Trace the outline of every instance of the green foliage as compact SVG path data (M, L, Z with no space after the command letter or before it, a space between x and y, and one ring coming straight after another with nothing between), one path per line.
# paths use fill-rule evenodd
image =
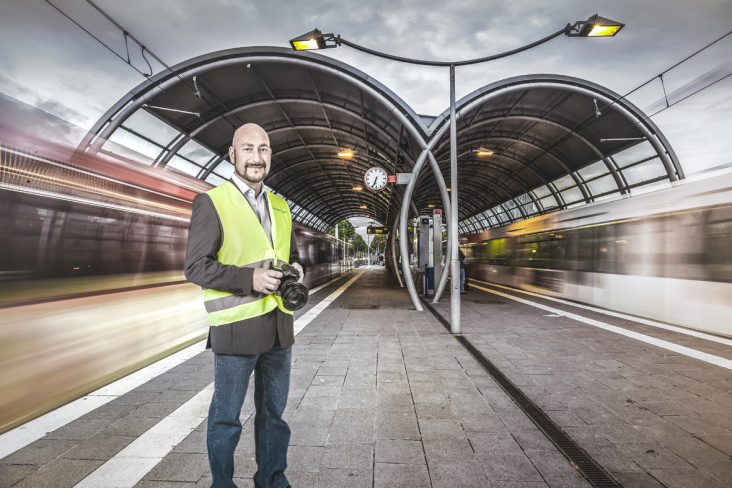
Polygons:
M367 244L361 236L357 234L356 233L351 242L353 246L353 250L356 252L366 252L367 250Z
M338 223L339 239L343 240L348 243L352 243L356 232L354 227L351 222L347 220L344 220ZM335 236L335 225L328 233L333 236Z

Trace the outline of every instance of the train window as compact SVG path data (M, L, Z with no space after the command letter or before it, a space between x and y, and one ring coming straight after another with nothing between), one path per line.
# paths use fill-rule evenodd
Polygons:
M616 241L613 226L607 225L596 226L598 227L579 228L575 234L577 241L577 266L578 271L609 273L615 272Z
M488 263L494 265L509 265L508 242L508 238L500 238L488 241L485 251L486 255L485 258Z
M732 282L732 206L727 206L710 210L708 214L704 232L705 252L705 266L708 278L715 281Z
M517 238L517 246L516 253L519 266L525 267L555 269L566 269L566 257L569 241L569 234L565 232L557 232L548 232L524 236Z

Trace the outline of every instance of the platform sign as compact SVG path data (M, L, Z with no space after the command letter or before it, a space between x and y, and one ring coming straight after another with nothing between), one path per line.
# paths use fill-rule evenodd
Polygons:
M433 211L433 215L436 216L442 216L442 209L434 209Z
M368 227L367 228L367 234L380 235L388 235L389 231L388 232L388 227L382 227L370 226Z

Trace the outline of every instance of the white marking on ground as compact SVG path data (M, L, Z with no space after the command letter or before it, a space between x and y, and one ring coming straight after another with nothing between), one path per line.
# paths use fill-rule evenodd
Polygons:
M643 318L581 304L561 299L527 291L491 283L485 283L491 286L500 288L512 291L579 308L643 324L711 341L726 345L732 346L732 340L703 332L653 321L653 320Z
M214 384L212 383L146 432L75 486L79 488L117 488L132 487L166 456L176 445L187 437L199 425L206 419L213 391Z
M683 346L635 332L599 321L537 303L476 285L472 283L470 284L475 288L547 311L590 325L613 332L690 357L732 370L732 361L727 359L716 356Z
M206 419L214 388L213 381L203 390L168 416L139 437L128 446L102 465L76 485L77 488L131 488L156 466L176 445L184 439ZM296 335L360 277L366 271L363 270L319 303L296 321L294 333Z

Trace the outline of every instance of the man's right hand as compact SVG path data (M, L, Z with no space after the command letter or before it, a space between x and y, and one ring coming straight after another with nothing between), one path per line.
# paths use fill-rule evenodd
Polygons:
M269 295L276 291L280 284L280 280L283 276L283 272L261 268L254 269L252 287L252 290Z

